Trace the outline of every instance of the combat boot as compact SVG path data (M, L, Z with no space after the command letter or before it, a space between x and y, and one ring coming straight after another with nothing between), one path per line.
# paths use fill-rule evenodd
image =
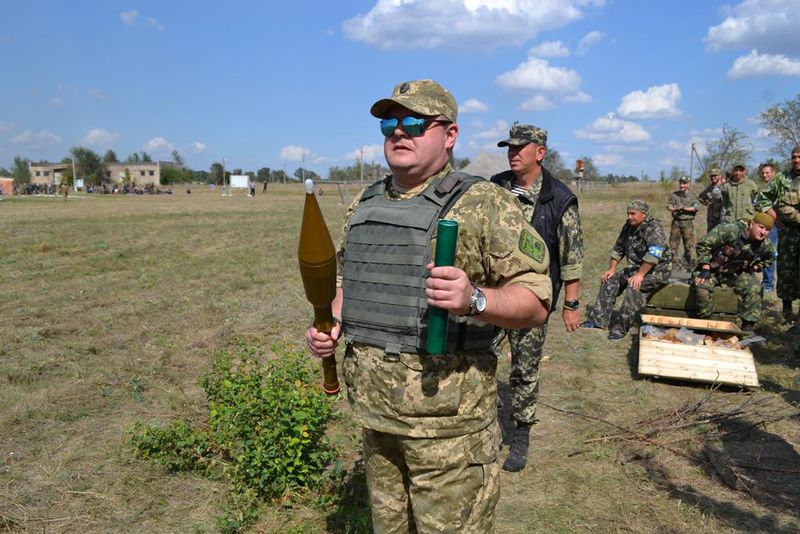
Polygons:
M502 467L504 471L513 472L518 472L525 468L527 462L527 458L529 446L529 438L531 427L531 423L518 423L511 443L509 454Z
M742 332L747 336L753 336L755 332L754 332L756 324L755 322L749 321L743 321L741 327Z

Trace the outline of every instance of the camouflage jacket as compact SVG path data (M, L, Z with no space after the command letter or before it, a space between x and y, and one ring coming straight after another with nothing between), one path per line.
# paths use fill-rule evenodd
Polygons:
M753 272L755 266L759 266L759 270L772 264L774 260L775 252L774 246L767 237L761 243L748 240L748 223L739 220L738 222L719 225L700 240L697 245L699 264L709 264L713 273L725 275L737 275L744 272Z
M722 187L711 183L699 194L698 199L700 203L708 207L708 218L715 220L721 220L723 204L722 191Z
M780 200L791 188L791 180L781 173L776 173L768 184L759 191L754 202L755 209L760 212L765 212L775 207Z
M698 198L690 191L677 190L672 193L667 205L668 208L674 208L671 211L673 219L678 220L693 220L695 217L699 207ZM694 211L685 211L687 208Z
M671 270L672 253L668 245L666 235L660 221L649 216L639 227L634 227L626 222L622 229L616 242L610 252L610 257L618 261L626 258L631 266L638 268L644 262L655 265L654 270Z
M724 218L724 223L732 223L740 220L751 219L755 213L753 203L758 191L756 184L751 180L744 178L741 182L737 183L731 182L726 182L722 187Z
M775 209L780 220L783 224L796 230L800 228L800 175L793 175L789 189L780 199L776 204Z

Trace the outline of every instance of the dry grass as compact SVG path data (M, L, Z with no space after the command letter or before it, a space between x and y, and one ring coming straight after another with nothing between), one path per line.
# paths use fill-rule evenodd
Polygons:
M163 421L177 418L204 421L204 399L196 380L231 335L244 335L265 346L277 340L299 348L310 314L296 270L296 238L302 206L301 190L295 186L271 186L268 196L221 198L218 193L205 191L153 197L19 198L0 203L0 356L0 529L42 532L214 532L226 490L223 484L188 476L169 476L158 466L133 458L125 433L134 421ZM500 532L632 531L641 532L726 532L732 530L788 532L800 527L794 486L775 487L773 471L739 473L742 487L730 486L722 475L663 448L627 441L588 441L614 430L604 423L541 406L529 468L517 475L504 474L498 526ZM636 352L629 338L613 344L594 331L565 335L559 315L554 314L546 351L551 358L543 364L542 400L549 405L626 426L708 395L706 386L640 380L633 370ZM628 184L591 192L580 199L587 246L583 302L592 300L629 198L645 197L663 219L667 191L662 188ZM681 434L680 449L712 457L756 461L782 454L782 466L799 466L800 422L796 417L763 424L732 439L704 440L704 429L690 429ZM785 327L767 322L761 328L770 334L770 343L755 352L763 388L754 396L768 398L774 410L797 410L800 398L794 379L799 361ZM300 498L291 509L266 503L257 532L333 530L333 512ZM350 422L346 401L338 400L342 418L331 434L349 466L358 458L358 433ZM332 186L320 200L335 239L344 208ZM714 401L733 402L744 395L730 389L713 392ZM507 382L508 362L501 362L500 384Z

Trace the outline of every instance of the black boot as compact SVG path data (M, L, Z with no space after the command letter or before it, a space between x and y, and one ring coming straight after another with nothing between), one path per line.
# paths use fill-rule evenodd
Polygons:
M529 446L529 437L531 425L524 423L518 423L512 440L509 453L502 467L504 471L515 472L521 471L526 465Z

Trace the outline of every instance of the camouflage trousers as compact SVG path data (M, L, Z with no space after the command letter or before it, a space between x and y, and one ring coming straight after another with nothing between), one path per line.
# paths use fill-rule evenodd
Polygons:
M784 300L794 300L800 298L800 228L784 226L780 234L780 249L777 260L777 293L779 297Z
M495 353L498 353L503 338L507 337L510 345L512 358L509 379L512 402L512 417L516 422L532 424L536 422L535 414L539 396L539 366L543 353L543 346L546 338L547 328L546 324L540 327L515 330L500 330L495 340Z
M678 252L682 241L684 250L683 257L687 268L692 269L695 265L695 247L696 245L694 232L693 219L687 220L672 220L669 244L675 259L680 258Z
M458 532L482 534L495 532L495 509L500 496L498 458L500 435L499 423L495 420L489 427L473 434L443 438L414 438L385 433L365 428L362 432L367 481L372 513L374 533L411 533Z
M715 287L722 286L728 286L733 288L740 301L739 310L739 316L743 321L756 323L760 320L762 311L761 285L755 275L751 273L742 273L738 275L719 276L715 275L708 279L701 285L695 287L696 301L698 308L698 315L702 318L709 318L714 312L713 292Z
M626 332L639 320L641 313L646 306L648 294L666 285L670 273L669 269L661 271L652 271L645 276L639 290L628 287L628 279L638 272L639 267L631 266L616 273L606 282L600 285L596 301L587 308L586 319L601 328ZM623 293L623 300L618 312L614 317L612 315L616 299Z

